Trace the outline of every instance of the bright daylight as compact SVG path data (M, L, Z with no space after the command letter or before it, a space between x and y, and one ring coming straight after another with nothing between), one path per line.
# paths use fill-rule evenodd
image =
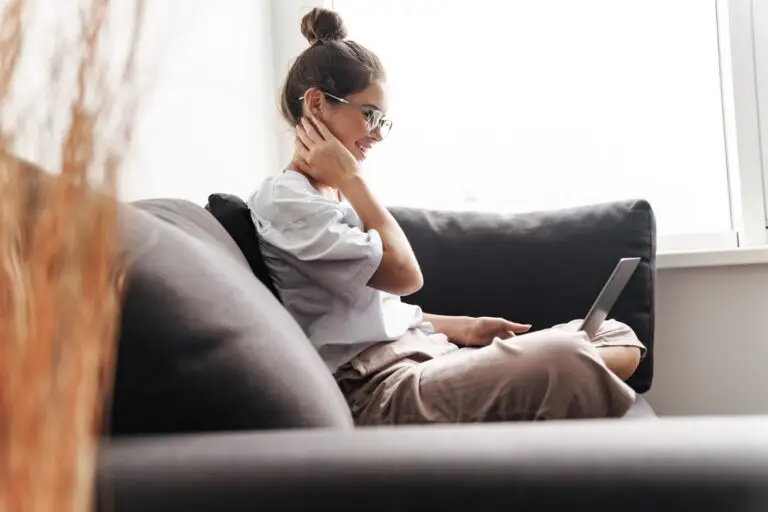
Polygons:
M212 512L248 510L645 510L768 511L768 76L768 0L0 0L0 512Z

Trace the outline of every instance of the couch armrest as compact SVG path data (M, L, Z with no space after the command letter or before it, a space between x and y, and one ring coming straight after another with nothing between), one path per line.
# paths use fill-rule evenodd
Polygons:
M558 510L575 507L580 510L729 510L768 510L768 418L735 418L691 418L622 422L611 420L459 426L358 429L354 431L321 430L274 433L219 434L115 440L103 447L98 486L100 509L111 512L202 512L272 510Z
M655 223L652 209L645 200L617 202L555 211L509 215L469 212L440 212L406 208L392 208L392 212L406 233L420 262L425 279L423 290L405 300L420 305L425 311L438 314L506 317L510 320L533 324L535 330L578 318L583 318L619 259L623 257L642 257L642 262L610 315L629 325L648 348L648 355L628 383L641 394L650 388L653 372L655 253Z

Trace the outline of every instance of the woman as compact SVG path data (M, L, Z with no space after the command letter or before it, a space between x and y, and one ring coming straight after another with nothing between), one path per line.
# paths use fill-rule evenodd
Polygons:
M607 321L596 338L591 341L572 324L526 334L531 326L496 318L449 317L422 313L421 308L403 303L398 297L416 292L424 284L419 265L400 226L376 198L359 172L369 150L384 139L392 124L386 117L387 104L384 70L378 58L363 46L344 39L347 33L338 14L318 7L302 18L302 32L311 44L292 64L282 91L282 114L296 130L294 157L285 171L267 180L249 201L253 218L261 239L263 252L286 308L298 321L339 383L358 424L382 424L552 419L578 417L615 417L623 415L635 400L634 391L623 382L635 371L645 349L629 328L614 321Z

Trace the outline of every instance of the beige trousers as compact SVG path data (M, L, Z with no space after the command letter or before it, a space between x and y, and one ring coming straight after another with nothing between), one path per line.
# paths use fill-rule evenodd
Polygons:
M497 338L490 345L479 348L459 348L441 334L428 335L414 329L397 341L381 343L367 349L341 368L335 375L358 425L461 422L478 422L575 418L621 417L635 401L635 392L606 367L595 348L603 346L636 346L645 354L645 348L629 327L609 319L592 340L576 329L577 321L548 329L503 340Z

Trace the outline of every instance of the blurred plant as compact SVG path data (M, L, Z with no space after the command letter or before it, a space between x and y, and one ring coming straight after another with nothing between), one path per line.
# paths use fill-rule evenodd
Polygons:
M119 305L120 258L117 231L117 175L128 151L136 94L132 91L143 8L142 0L121 2L105 0L3 0L0 18L0 512L85 512L93 507L95 463L105 400L110 391Z

